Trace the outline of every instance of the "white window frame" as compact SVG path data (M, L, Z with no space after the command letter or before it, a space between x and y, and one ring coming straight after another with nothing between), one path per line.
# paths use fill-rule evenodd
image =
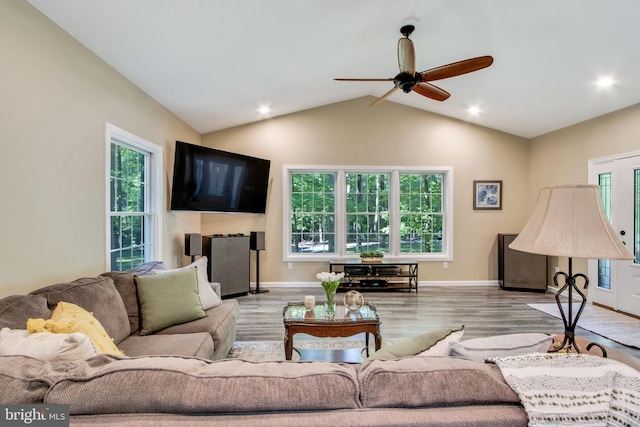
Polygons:
M105 175L106 179L105 204L105 238L105 263L106 271L111 271L111 246L110 225L111 221L110 202L110 179L111 157L111 143L113 139L149 154L149 178L147 207L151 216L151 256L156 260L162 260L162 235L163 225L164 187L163 174L164 156L163 147L106 122L105 129L105 144L106 154Z
M345 173L390 173L389 210L390 230L389 253L385 258L399 260L432 261L453 261L453 168L448 166L428 167L390 166L368 167L359 166L311 165L283 165L283 237L283 261L287 262L306 261L306 262L354 259L354 254L346 254L345 249L346 212L344 208L345 204ZM306 254L292 253L290 248L291 236L291 227L289 223L291 215L291 173L325 173L334 171L337 175L335 186L335 200L336 216L335 220L336 248L336 253L328 254ZM443 232L442 253L400 253L400 222L399 207L400 203L399 184L399 173L433 174L443 174Z

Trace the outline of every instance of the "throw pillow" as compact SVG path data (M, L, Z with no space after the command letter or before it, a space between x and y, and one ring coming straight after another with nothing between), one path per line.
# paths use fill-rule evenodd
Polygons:
M59 334L55 334L47 332L41 332L31 333L27 330L12 330L8 328L3 328L0 332L0 355L4 356L15 355L27 356L46 361L69 361L84 360L97 354L91 342L87 336L81 333Z
M424 356L448 356L449 352L449 343L460 341L464 330L464 325L458 328L442 329L425 333L408 340L385 346L373 353L367 360L374 359L385 359L383 360L398 359L404 357L417 355Z
M464 357L472 360L483 361L488 358L497 357L515 356L522 354L540 352L547 352L548 349L552 342L552 336L542 333L519 333L479 338L462 341L458 343L452 343L450 346L450 355L455 356Z
M29 319L27 323L27 329L31 332L43 332L47 331L60 334L82 333L90 339L97 353L112 354L124 354L117 347L102 325L93 315L93 314L74 304L65 302L59 302L52 314L51 319L45 321L44 319Z
M154 269L152 274L166 274L172 272L184 270L192 268L196 269L199 294L200 299L203 310L207 310L221 304L222 302L219 296L210 286L207 272L208 260L206 256L203 256L187 266L177 269L172 270L164 269Z
M195 267L158 275L140 276L136 277L137 288L142 324L140 335L147 335L170 326L198 319L206 316L201 304L198 292L198 286Z

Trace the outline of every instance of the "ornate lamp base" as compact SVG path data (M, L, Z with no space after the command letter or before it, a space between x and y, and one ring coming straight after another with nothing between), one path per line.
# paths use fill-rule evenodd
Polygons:
M554 343L554 349L549 352L559 352L563 350L570 353L573 349L576 353L583 353L575 339L575 329L586 304L587 298L584 293L580 290L576 284L576 279L580 277L584 280L584 289L587 289L589 281L586 275L580 273L572 275L572 259L568 258L569 273L559 272L555 273L554 278L554 284L559 288L558 279L559 276L564 277L564 285L556 293L555 298L561 314L565 329L564 334L564 338L562 342ZM574 289L582 299L577 314L573 317L573 293ZM560 299L560 295L568 288L568 310L566 315ZM592 342L585 347L587 352L594 346L598 347L603 353L603 357L607 357L607 353L604 347L599 344Z

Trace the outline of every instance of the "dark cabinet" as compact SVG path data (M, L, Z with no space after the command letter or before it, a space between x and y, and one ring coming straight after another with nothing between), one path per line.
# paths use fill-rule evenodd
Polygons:
M221 286L221 293L222 297L234 295L246 295L250 289L250 236L202 236L203 253L208 259L208 273L210 282L218 282Z
M516 290L546 292L547 287L547 257L542 255L527 253L510 249L508 246L517 236L517 234L498 234L498 278L501 288L508 290Z

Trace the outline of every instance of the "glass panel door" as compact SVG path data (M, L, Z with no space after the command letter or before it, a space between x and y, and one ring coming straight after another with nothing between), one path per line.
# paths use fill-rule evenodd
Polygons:
M589 276L593 281L597 276L597 286L589 287L589 299L593 302L621 311L640 316L640 156L628 156L590 163L589 181L601 185L601 196L604 210L618 236L635 257L633 261L589 260Z

